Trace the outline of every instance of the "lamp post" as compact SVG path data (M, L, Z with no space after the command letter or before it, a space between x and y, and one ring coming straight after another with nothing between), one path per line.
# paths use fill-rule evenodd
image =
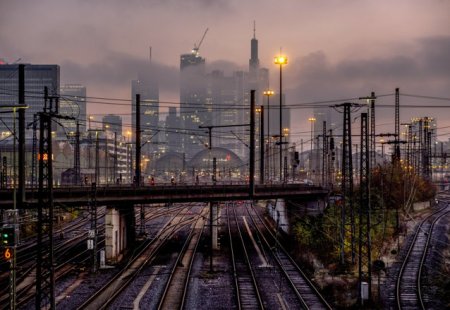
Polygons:
M259 127L260 133L260 179L260 184L264 184L264 173L265 169L264 162L264 115L264 106L262 105L258 108L256 108L256 112L259 113L260 119L260 123Z
M271 176L270 171L271 167L270 160L270 140L271 142L270 135L270 96L273 96L275 91L268 89L263 92L263 93L266 97L267 95L267 133L268 153L268 158L267 165L268 177L270 180Z
M314 127L314 123L316 120L316 118L312 117L308 118L308 120L311 124L311 146L310 150L309 165L309 170L311 180L312 178L312 172L313 164L312 166L313 150L313 137Z
M279 133L280 137L279 146L279 153L280 159L279 157L280 173L280 181L284 180L283 179L282 172L282 166L283 168L282 162L283 158L282 153L283 136L282 127L282 66L287 64L288 60L286 56L279 55L274 58L274 63L278 65L279 65L280 73L280 89L279 94L280 98L279 103L279 114L280 112L279 119L280 123L279 124Z
M286 146L285 150L286 156L285 154L283 165L284 163L283 170L283 182L287 182L288 168L287 160L288 150L287 143L288 145L289 128L283 128L283 138L284 136L286 140L285 142Z
M91 146L92 142L91 129L91 120L92 120L95 118L91 115L89 115L88 118L88 137L89 141L88 150L88 167L90 170L91 166Z

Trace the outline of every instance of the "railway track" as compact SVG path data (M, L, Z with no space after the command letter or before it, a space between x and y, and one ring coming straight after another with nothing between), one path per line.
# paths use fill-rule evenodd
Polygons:
M36 264L36 245L30 245L28 241L27 243L22 245L18 250L17 262L18 270L16 277L17 306L22 306L34 296L35 292ZM66 239L59 239L54 249L55 265L55 278L58 279L73 270L74 266L72 263L76 261L84 261L88 251L82 248L85 243L86 235L77 233ZM55 237L59 235L63 230L67 235L71 235L71 232L76 232L88 224L87 218L84 218L71 223L64 228L65 230L61 229L55 232ZM9 301L9 294L8 289L9 285L5 285L6 288L0 292L0 302L2 310L4 305L7 305Z
M182 248L170 273L169 279L167 281L158 306L158 309L170 310L173 309L183 309L186 302L189 279L191 274L194 258L196 252L206 223L205 219L208 212L206 208L205 208L193 224L189 234Z
M332 309L332 308L315 286L288 253L279 241L276 235L274 235L271 229L261 217L251 202L246 202L246 208L247 212L263 246L265 247L265 252L272 254L273 259L281 270L284 277L288 282L290 287L294 292L299 302L299 305L304 309ZM263 227L263 231L260 227Z
M81 305L76 309L106 309L127 287L140 272L144 267L151 263L162 246L179 230L193 222L191 213L188 218L185 211L189 208L183 208L174 216L172 220L166 223L155 238L144 243L142 248L138 252L136 256L130 260L128 264L100 289Z
M80 263L84 263L90 259L90 251L85 248L85 241L81 242L81 246L83 249L79 250L79 247L73 247L69 250L67 250L70 257L59 263L55 268L55 281L59 280L77 268L77 264L74 262ZM29 303L31 299L35 297L35 280L34 282L35 275L32 271L31 277L34 279L31 281L21 283L25 283L18 288L17 295L17 307L21 308L25 306Z
M415 230L411 243L409 246L397 276L395 286L395 307L399 309L426 309L421 290L421 283L422 269L425 262L432 236L434 226L439 220L450 213L449 205L446 202L446 206L434 212L421 221Z
M233 208L233 216L229 215L230 204L227 204L226 210L230 248L233 271L234 282L236 290L236 302L239 309L265 309L264 304L259 289L258 285L248 253L242 232L239 226L239 223L235 208ZM234 239L232 231L238 231L238 236L236 241ZM234 221L229 219L233 217Z

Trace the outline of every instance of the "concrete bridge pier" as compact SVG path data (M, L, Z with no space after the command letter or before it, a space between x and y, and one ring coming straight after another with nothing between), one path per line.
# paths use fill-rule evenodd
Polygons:
M121 260L125 251L135 240L135 222L134 207L128 208L106 207L105 224L105 254L106 262L110 264L115 264Z
M326 206L326 200L323 198L310 198L308 199L295 199L297 200L289 199L290 200L280 199L270 200L267 204L266 208L270 216L273 220L278 225L278 229L280 229L289 234L291 230L291 219L287 214L294 214L297 216L316 216L322 213Z
M211 237L210 244L210 271L212 274L213 270L213 258L214 250L218 250L218 229L219 207L219 203L217 202L209 202L210 210L209 219L210 239Z

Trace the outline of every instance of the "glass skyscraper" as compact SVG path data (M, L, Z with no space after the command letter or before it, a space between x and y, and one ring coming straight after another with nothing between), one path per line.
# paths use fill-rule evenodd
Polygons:
M80 132L81 133L86 131L86 87L78 84L66 84L61 87L61 95L59 103L60 104L59 113L63 116L67 116L75 118L73 119L62 119L58 121L63 125L64 129L60 126L57 130L58 134L71 134L76 132L76 127L77 121L79 122Z
M29 106L25 111L25 122L26 126L33 122L33 116L35 113L42 112L44 107L44 87L48 87L48 92L49 96L55 96L59 95L60 87L60 69L58 65L39 65L25 64L25 104ZM10 64L2 64L0 67L0 106L5 105L18 104L18 88L19 64L8 65ZM0 127L0 132L3 136L13 131L13 115L3 114L1 118ZM56 104L54 99L53 104Z

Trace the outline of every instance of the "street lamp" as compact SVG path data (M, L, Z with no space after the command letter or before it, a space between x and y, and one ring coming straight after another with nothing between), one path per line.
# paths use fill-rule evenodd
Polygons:
M312 167L313 149L313 139L314 123L316 120L316 118L312 117L311 117L307 119L311 124L311 145L310 152L309 165L309 169L310 177L312 180Z
M264 107L262 104L261 106L255 109L256 113L259 113L260 125L259 123L260 136L259 140L260 148L260 184L264 184L264 173L265 169L264 162L264 158L265 154L264 149L265 144L264 143Z
M274 64L279 65L280 71L280 89L279 94L280 98L279 105L279 114L280 112L279 121L280 119L279 128L280 142L279 146L280 160L279 158L280 170L280 181L284 180L283 179L282 172L282 150L283 138L282 133L283 135L282 128L282 66L287 64L288 60L286 56L281 55L274 57Z
M273 96L275 91L268 89L263 92L264 96L267 96L267 133L268 153L268 158L267 165L268 177L270 180L271 176L270 171L271 166L270 161L270 96Z

